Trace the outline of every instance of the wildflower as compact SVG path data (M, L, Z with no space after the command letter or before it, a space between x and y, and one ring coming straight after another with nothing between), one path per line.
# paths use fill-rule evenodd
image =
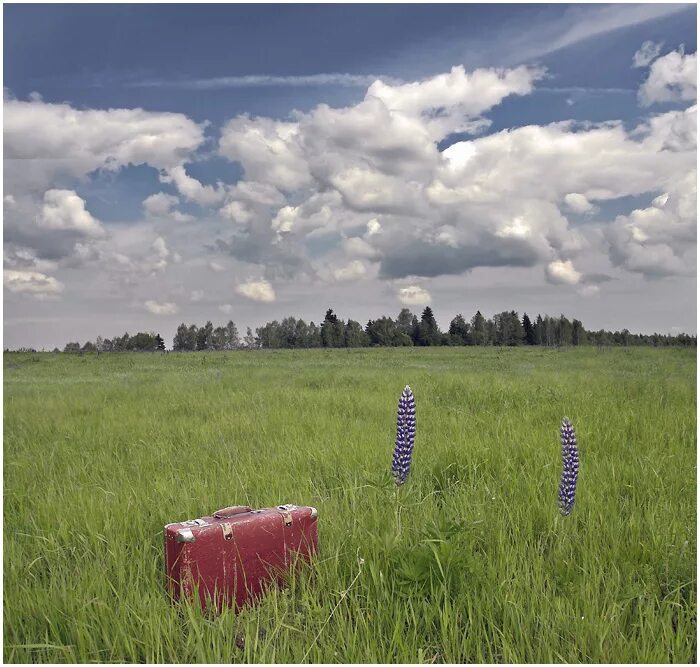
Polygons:
M562 455L563 467L558 496L560 509L561 513L566 516L571 512L574 504L579 465L579 454L577 446L575 431L570 421L566 417L562 420L561 431Z
M392 462L392 474L397 485L401 485L405 483L409 473L416 429L415 412L415 402L413 394L408 384L401 394L398 405L396 442Z

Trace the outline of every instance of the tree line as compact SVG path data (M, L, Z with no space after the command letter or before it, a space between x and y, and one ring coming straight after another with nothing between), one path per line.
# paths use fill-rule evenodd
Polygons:
M516 311L504 311L487 320L478 310L469 321L459 314L452 319L447 330L441 332L431 308L426 306L419 318L407 308L403 308L395 319L385 316L367 322L364 328L358 321L341 319L329 308L320 325L290 316L278 321L269 322L253 331L248 327L245 336L240 337L234 321L215 328L210 320L203 326L182 323L178 326L171 349L179 352L247 349L326 348L425 346L546 346L550 347L590 345L605 346L697 346L697 337L682 333L674 336L666 334L634 334L628 331L587 330L580 320L539 315L532 319L525 312L521 318ZM63 351L67 353L140 351L145 352L165 351L165 342L159 333L140 332L132 336L128 333L110 338L99 337L93 342L68 342Z
M116 336L112 338L104 338L99 335L94 342L88 341L81 346L79 342L70 342L66 344L63 351L67 353L94 352L120 352L131 351L146 352L165 351L165 341L158 333L150 332L140 332L132 336L128 332L121 336ZM58 348L54 348L54 352L59 352Z
M292 317L284 318L280 323L276 320L256 329L256 346L264 348L280 348L398 346L508 346L531 345L548 346L609 345L696 346L696 337L685 334L674 336L659 334L634 334L625 329L621 331L587 331L579 319L570 320L563 315L555 317L537 315L533 320L525 312L521 318L516 311L504 311L487 320L478 310L468 322L460 313L452 319L446 332L441 331L431 308L426 306L419 318L407 308L402 309L395 319L385 316L367 322L365 326L351 319L346 322L338 318L332 309L328 310L320 326Z

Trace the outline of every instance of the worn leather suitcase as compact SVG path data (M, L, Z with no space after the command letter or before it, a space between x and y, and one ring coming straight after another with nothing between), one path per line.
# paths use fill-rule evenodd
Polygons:
M227 507L203 518L165 525L164 529L166 574L170 593L174 600L198 597L202 608L232 606L238 609L245 604L255 602L269 585L283 583L291 568L309 561L317 549L317 509L307 506L281 505L274 508L254 510L246 506Z

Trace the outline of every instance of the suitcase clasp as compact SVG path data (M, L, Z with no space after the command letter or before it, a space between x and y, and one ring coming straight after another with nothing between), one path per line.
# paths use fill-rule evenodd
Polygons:
M229 540L233 539L233 529L231 524L226 522L221 524L222 531L224 539L228 541Z
M292 526L293 520L291 510L296 509L297 506L292 504L287 504L278 506L278 510L281 512L285 526Z

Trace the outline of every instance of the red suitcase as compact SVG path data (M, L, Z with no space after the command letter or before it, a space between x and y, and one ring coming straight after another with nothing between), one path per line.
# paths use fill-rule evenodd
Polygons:
M317 549L317 510L306 506L281 505L275 508L253 510L245 505L225 508L203 518L166 525L164 529L166 574L170 593L174 600L198 595L202 608L212 605L219 609L225 606L240 607L257 599L268 585L283 582L291 567L309 561Z

